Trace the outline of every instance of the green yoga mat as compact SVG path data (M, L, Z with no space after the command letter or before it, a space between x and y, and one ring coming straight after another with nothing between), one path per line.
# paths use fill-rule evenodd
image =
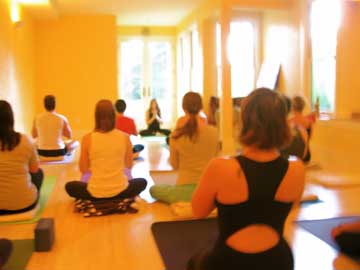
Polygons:
M25 268L34 250L34 240L32 239L26 239L22 240L12 240L13 247L13 251L10 257L8 262L5 264L4 269L9 270L25 270Z
M0 222L0 225L19 224L29 224L37 222L40 219L43 212L47 203L49 197L55 185L56 181L56 177L52 176L45 176L43 182L42 187L41 185L39 204L39 208L35 215L32 219L27 220L17 221Z

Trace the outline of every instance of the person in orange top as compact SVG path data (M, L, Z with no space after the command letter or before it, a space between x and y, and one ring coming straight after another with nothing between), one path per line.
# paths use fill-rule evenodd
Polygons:
M138 135L138 134L135 123L133 119L124 115L124 113L126 109L126 102L122 99L118 99L115 103L115 107L118 114L116 118L116 128L128 134L129 135Z

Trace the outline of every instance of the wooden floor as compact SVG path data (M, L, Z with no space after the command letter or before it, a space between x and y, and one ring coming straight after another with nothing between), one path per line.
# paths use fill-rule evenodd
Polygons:
M55 218L56 234L56 240L51 252L33 254L26 270L62 270L66 269L87 270L97 270L101 269L114 270L124 269L131 270L161 270L165 269L151 234L150 227L153 222L176 219L166 205L153 201L147 190L141 194L144 201L140 203L140 210L139 214L114 215L101 217L85 218L79 214L73 213L73 200L66 195L64 188L66 182L76 179L80 176L76 163L60 165L44 165L43 169L47 175L53 175L57 177L57 183L46 208L43 217L51 217ZM344 215L360 215L360 187L356 187L337 189L327 189L319 186L308 184L307 190L318 194L323 203L312 204L305 207L294 207L287 221L285 231L286 236L293 249L295 260L295 270L302 270L316 269L323 270L353 270L360 269L360 265L338 253L329 246L311 234L297 227L292 221L299 219L318 219ZM133 176L137 177L141 176L147 178L150 186L161 172L162 165L168 171L167 158L168 150L163 146L152 141L133 168ZM33 231L35 224L13 225L0 226L0 237L7 237L11 239L20 239L33 238ZM149 172L150 168L158 170L151 172L152 178Z

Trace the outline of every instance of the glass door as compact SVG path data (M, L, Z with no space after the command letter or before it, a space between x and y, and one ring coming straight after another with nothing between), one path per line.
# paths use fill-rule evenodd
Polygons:
M173 45L171 40L158 40L146 38L134 38L120 41L119 65L120 64L119 90L121 98L125 99L127 106L125 114L135 119L138 130L146 128L145 114L151 99L155 98L159 105L164 123L162 127L167 128L171 128L174 122L175 112L175 95L173 79Z

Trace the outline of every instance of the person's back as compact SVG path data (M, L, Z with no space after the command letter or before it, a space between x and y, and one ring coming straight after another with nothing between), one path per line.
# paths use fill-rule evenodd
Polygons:
M46 111L36 117L35 122L35 126L37 130L38 134L38 148L44 150L51 150L64 149L65 145L62 138L63 132L64 124L66 120L63 116L54 112L50 112Z
M243 125L240 140L243 146L242 154L234 158L227 157L214 159L210 162L202 175L200 182L192 198L192 207L194 218L206 217L216 206L218 211L219 236L214 247L209 251L190 260L188 270L198 269L215 270L228 269L226 270L246 269L259 270L266 269L293 270L293 258L290 248L286 242L283 234L284 224L293 203L300 200L304 185L304 168L302 162L298 160L288 160L280 156L279 151L290 139L290 133L286 118L286 111L285 104L279 95L268 89L261 88L254 91L245 99L242 113ZM195 268L198 264L201 268Z
M116 119L116 128L128 134L129 135L135 135L136 137L137 133L138 135L135 123L133 119L129 117L122 115L118 115Z
M126 150L128 138L129 137L125 134L115 129L107 133L95 132L91 132L91 145L89 153L91 176L89 180L88 189L91 194L96 197L109 197L114 196L127 187L128 182L124 172L125 167L124 158L126 154Z
M135 123L133 119L124 115L127 106L125 100L121 99L118 99L115 103L114 105L118 114L117 113L116 122L116 128L130 135L135 135L136 137L137 133L138 135Z
M203 170L211 159L216 156L218 149L218 129L209 125L203 125L199 130L197 138L193 142L188 136L183 136L177 139L170 139L170 161L173 166L178 169L178 173L177 184L197 183ZM172 153L176 150L177 154Z
M28 137L21 135L19 144L11 151L0 151L0 209L15 210L24 208L32 204L37 199L37 191L35 186L31 182L31 178L29 172L29 164L37 163L37 157L34 146Z

